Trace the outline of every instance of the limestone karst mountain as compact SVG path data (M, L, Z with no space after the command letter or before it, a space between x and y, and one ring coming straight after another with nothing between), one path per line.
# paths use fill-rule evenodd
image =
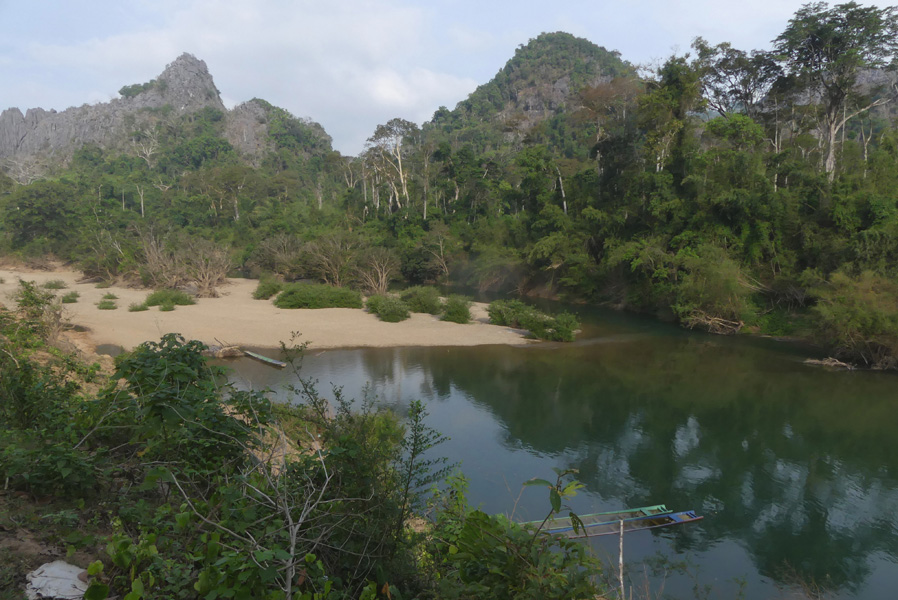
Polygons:
M205 63L190 54L182 54L157 77L148 83L122 87L122 97L109 102L70 108L60 112L38 108L27 109L24 114L19 108L9 108L0 113L0 158L25 158L36 155L65 160L76 149L86 144L96 144L102 147L113 147L122 143L140 123L142 117L149 117L160 111L170 111L175 114L190 113L206 107L221 110L225 108Z
M302 129L314 152L323 148L330 152L330 138L320 125L307 119L298 119L262 100L254 99L227 110L205 62L186 52L167 66L160 75L146 83L127 85L121 88L119 97L108 102L69 108L60 112L38 108L27 109L24 113L18 108L9 108L0 113L0 165L22 184L31 180L30 174L44 172L48 165L66 163L79 148L92 144L107 150L136 152L140 156L140 146L154 143L153 139L166 126L183 125L183 116L210 110L221 123L219 133L245 162L257 166L265 152L274 148L278 143L268 134L272 119L289 122L291 127Z

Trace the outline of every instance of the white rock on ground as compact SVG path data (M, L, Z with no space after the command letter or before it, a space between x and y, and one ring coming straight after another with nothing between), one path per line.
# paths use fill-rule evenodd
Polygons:
M26 575L27 583L25 593L29 600L49 599L72 600L78 600L82 599L87 588L88 584L79 578L84 569L62 561L56 561L42 565Z

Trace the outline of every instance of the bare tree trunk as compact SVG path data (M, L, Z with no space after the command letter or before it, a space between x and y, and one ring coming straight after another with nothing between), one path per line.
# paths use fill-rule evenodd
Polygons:
M555 168L562 198L563 202L563 210L565 215L567 215L567 207L565 191L563 185L563 180L560 171L556 164Z
M144 189L141 185L137 184L136 187L140 200L140 206L141 218L145 217L144 191Z

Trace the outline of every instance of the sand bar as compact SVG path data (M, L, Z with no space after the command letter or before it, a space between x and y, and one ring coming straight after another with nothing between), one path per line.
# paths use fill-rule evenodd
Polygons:
M409 320L398 323L386 323L360 309L333 309L297 310L279 309L269 301L252 299L257 284L256 280L232 279L220 289L221 297L212 299L198 299L196 306L177 306L174 311L160 312L156 306L142 312L128 312L129 305L143 303L150 290L114 286L100 290L94 283L76 283L83 275L71 270L33 271L0 267L0 303L12 308L14 304L9 295L19 287L18 280L34 281L40 285L51 280L62 280L67 289L53 291L59 296L75 290L81 295L75 304L63 304L68 322L87 329L85 336L90 345L112 344L130 350L145 341L157 341L164 334L174 332L210 345L227 344L261 347L279 347L282 341L289 342L292 331L301 333L300 340L315 348L428 346L521 345L531 343L520 330L487 324L486 304L476 303L472 307L474 322L464 325L441 321L433 315L413 314ZM116 310L99 310L96 305L109 292L118 297Z

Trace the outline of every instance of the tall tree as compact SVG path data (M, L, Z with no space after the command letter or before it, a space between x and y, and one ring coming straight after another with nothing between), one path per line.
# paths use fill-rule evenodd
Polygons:
M826 2L805 4L790 21L788 27L774 42L776 52L787 71L805 84L809 93L818 96L824 107L820 125L826 146L824 168L831 182L835 176L837 137L848 120L877 106L892 101L896 96L894 83L886 95L881 95L883 89L861 90L858 84L859 75L866 70L884 67L894 60L898 51L898 18L895 7L882 8L861 6L854 2L829 7Z
M727 119L733 112L743 112L755 118L773 83L781 74L781 69L770 53L759 51L746 52L732 47L730 43L722 43L712 47L702 37L694 39L692 46L696 51L698 62L701 66L704 94L710 107Z

